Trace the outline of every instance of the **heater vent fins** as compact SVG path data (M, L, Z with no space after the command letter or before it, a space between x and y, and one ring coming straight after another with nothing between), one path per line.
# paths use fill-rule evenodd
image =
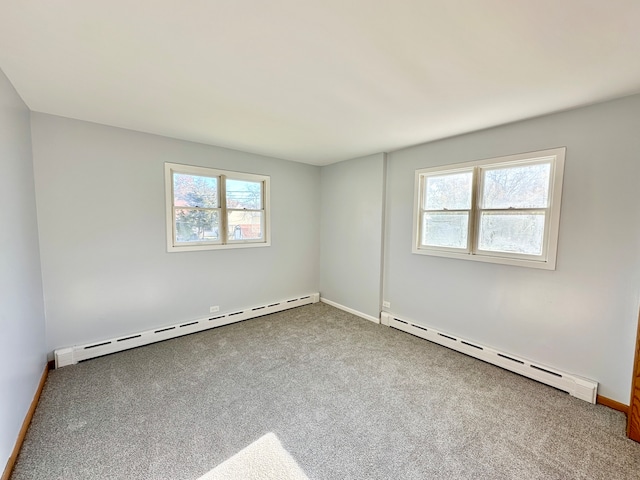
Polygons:
M566 392L575 397L591 403L595 405L598 391L598 382L567 372L559 371L554 368L542 367L540 363L520 358L510 353L497 350L489 346L480 344L439 332L438 330L430 326L423 327L406 320L398 318L387 312L381 312L381 323L434 343L476 358Z
M85 350L87 350L95 348L102 346L111 344L111 341L106 341L108 342L104 342L84 347Z
M539 367L535 365L530 365L531 367L532 368L549 374L557 377L562 378L562 375L558 373L550 371L546 369Z
M456 338L442 333L438 333L438 335L449 339L454 341L458 341L457 340Z
M164 329L155 330L154 333L159 333L168 331L172 330L176 328L175 326L171 326L173 327L162 328Z
M139 334L138 335L134 335L127 337L118 339L117 342L120 342L129 340L137 338L139 338L143 335Z
M497 355L508 360L524 365L524 362L520 360L516 359L500 353L497 354Z
M209 316L167 326L159 327L154 329L103 340L99 342L54 349L55 368L59 368L101 356L165 340L247 320L265 315L319 302L320 298L319 293L314 293L300 298L278 300L266 305L246 305L243 310L221 315L217 312L212 312L215 316Z

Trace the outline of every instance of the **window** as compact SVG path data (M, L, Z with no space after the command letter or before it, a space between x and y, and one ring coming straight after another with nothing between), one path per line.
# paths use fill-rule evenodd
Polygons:
M265 176L169 163L165 163L166 212L167 220L167 248L169 252L196 250L270 246L269 197L269 177Z
M417 170L415 176L414 223L414 253L555 270L565 148L554 149L455 165Z

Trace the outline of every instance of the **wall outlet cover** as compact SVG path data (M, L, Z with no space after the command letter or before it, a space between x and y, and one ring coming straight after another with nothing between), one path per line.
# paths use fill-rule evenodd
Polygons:
M210 313L214 313L219 311L219 306L211 306L210 309Z
M388 301L383 301L382 305L384 309L385 308L390 308L390 302Z

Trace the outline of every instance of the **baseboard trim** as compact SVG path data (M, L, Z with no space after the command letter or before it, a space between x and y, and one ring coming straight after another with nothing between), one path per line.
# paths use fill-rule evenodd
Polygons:
M629 410L629 406L617 401L608 398L600 395L597 395L596 399L596 403L613 409L621 412L628 416Z
M94 358L146 345L243 321L318 302L320 297L318 292L297 297L274 301L225 313L215 312L211 316L169 325L159 326L153 329L139 332L134 332L124 335L82 345L78 345L54 350L55 368L59 368Z
M575 397L586 401L595 405L598 385L595 381L566 372L514 355L509 352L497 350L489 346L464 338L437 330L432 327L414 323L408 319L397 317L387 312L381 312L381 323L386 325L462 353L540 382L566 392Z
M13 471L16 462L30 424L37 406L49 372L49 365L47 364L44 369L40 382L29 409L25 417L13 450L7 462L6 466L2 475L1 480L9 480Z
M378 324L380 323L380 319L364 313L351 308L345 306L333 301L327 299L321 296L320 301L322 302L339 309L357 316Z

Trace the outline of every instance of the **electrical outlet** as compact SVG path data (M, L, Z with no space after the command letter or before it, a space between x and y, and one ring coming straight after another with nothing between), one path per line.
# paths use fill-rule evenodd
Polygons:
M388 301L383 301L382 305L384 309L385 308L390 308L390 302Z
M210 313L214 313L219 311L219 306L211 306L210 309Z

